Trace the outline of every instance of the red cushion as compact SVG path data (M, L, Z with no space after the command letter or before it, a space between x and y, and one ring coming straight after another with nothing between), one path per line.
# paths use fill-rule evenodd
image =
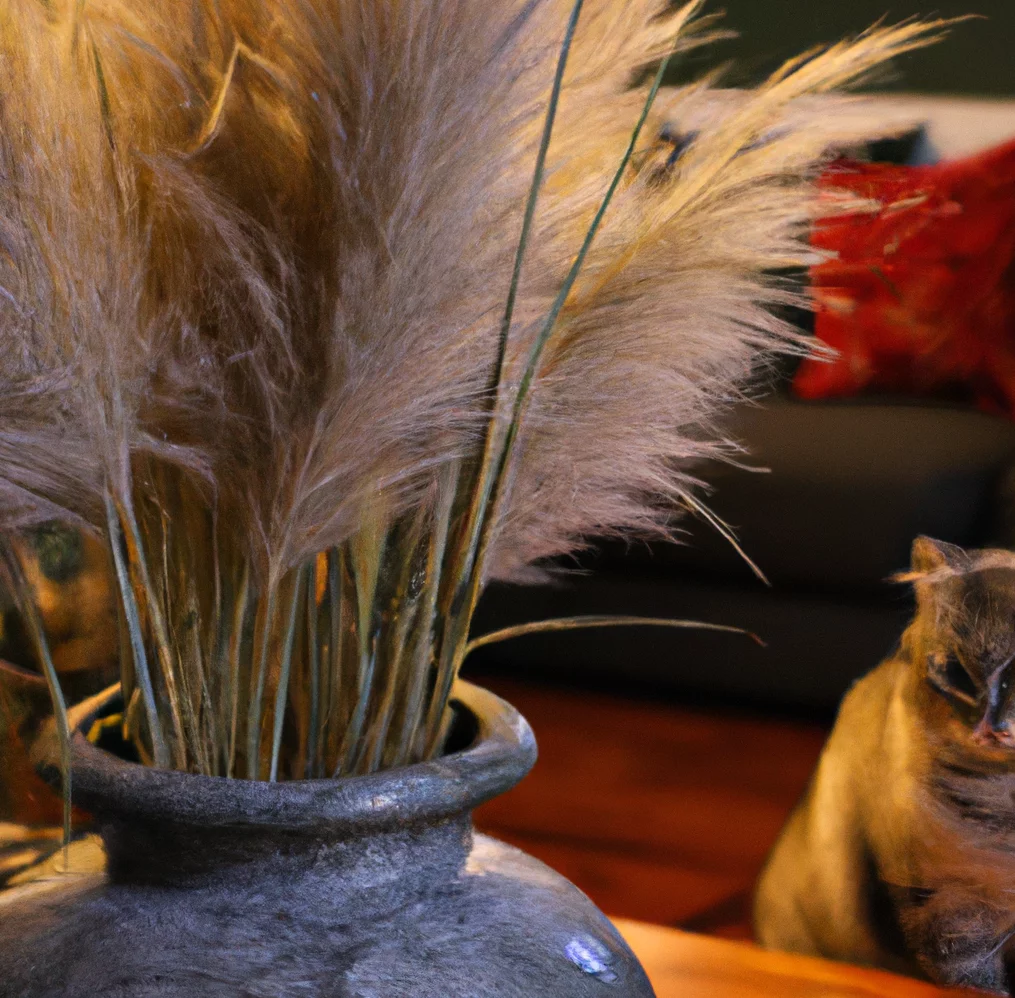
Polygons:
M798 397L815 398L877 392L962 396L981 408L1015 417L1015 141L969 159L922 167L838 163L820 181L824 188L845 190L876 202L880 209L825 220L815 227L811 244L839 255L811 269L817 306L815 335L840 353L831 364L811 359L802 362L792 385Z

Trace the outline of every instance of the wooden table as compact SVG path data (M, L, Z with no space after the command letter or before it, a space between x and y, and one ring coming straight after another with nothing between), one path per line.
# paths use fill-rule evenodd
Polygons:
M617 919L615 923L642 962L655 988L658 998L932 998L938 996L983 995L979 992L941 989L906 977L819 959L765 951L754 946L637 922Z

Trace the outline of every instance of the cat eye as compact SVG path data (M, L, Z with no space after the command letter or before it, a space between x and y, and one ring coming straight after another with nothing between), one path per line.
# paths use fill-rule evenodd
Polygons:
M976 684L963 664L953 652L945 656L939 653L930 656L928 663L928 678L942 693L955 697L969 704L976 704L979 691Z
M1011 687L1011 678L1009 674L1004 674L998 682L998 697L1003 701L1007 696Z
M974 700L977 696L977 687L965 668L956 656L949 655L945 669L945 673L949 686L954 690Z

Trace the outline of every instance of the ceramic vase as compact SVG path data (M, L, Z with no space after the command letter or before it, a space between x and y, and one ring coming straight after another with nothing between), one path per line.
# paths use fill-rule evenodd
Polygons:
M529 726L510 706L477 686L458 685L456 739L467 747L431 762L359 778L272 783L231 780L147 768L98 749L81 736L90 718L79 718L73 748L73 800L95 817L102 848L94 838L72 846L68 868L0 894L0 995L4 998L353 998L651 998L653 991L639 964L607 919L572 884L524 853L472 830L472 809L514 786L534 764L537 749Z

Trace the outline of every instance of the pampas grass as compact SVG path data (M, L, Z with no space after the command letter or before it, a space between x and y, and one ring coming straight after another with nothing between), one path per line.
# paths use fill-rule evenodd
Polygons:
M853 81L892 56L931 43L941 22L881 28L791 62L755 91L731 96L702 85L659 92L660 62L714 36L697 2L669 11L648 0L320 0L155 4L92 0L88 3L5 4L0 60L0 515L9 533L55 519L78 524L105 540L117 583L125 730L150 764L250 780L351 776L436 756L448 731L452 685L469 647L471 615L488 581L538 577L550 560L602 535L666 536L675 505L696 503L692 463L729 453L715 421L774 352L806 348L771 310L795 297L772 273L808 262L805 230L817 207L810 179L831 148L866 136L863 116L834 114L807 98ZM6 574L20 583L9 544Z

